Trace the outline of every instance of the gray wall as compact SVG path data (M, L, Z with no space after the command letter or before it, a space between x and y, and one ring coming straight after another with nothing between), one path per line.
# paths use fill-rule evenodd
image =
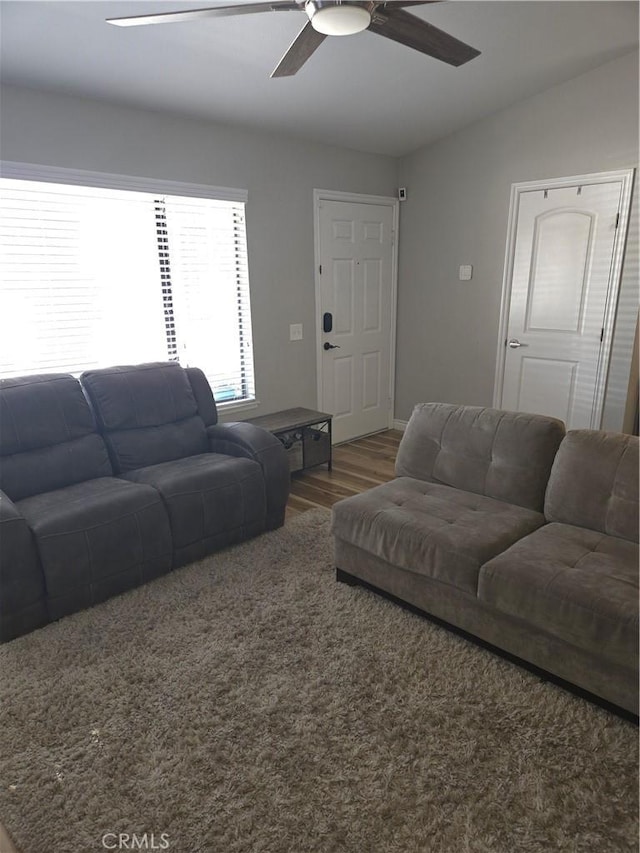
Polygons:
M394 195L396 185L408 186L408 200L401 205L396 391L396 418L407 419L416 401L437 400L490 406L492 402L510 183L636 166L638 157L638 56L635 52L475 124L399 161L170 115L118 107L101 102L12 87L2 88L0 154L7 160L243 188L250 192L247 212L257 386L261 406L253 415L296 405L316 406L313 226L312 188ZM638 250L637 203L635 207L622 288L605 411L605 428L621 429L637 313ZM304 341L289 343L289 323L304 323ZM473 281L458 282L459 264L474 264Z
M396 418L406 421L415 402L432 400L491 406L492 402L510 190L511 183L638 166L638 55L636 51L468 127L401 160L398 185L408 187L408 200L401 205L396 390ZM638 306L638 248L636 211L626 256L603 427L621 430ZM471 282L458 282L458 266L472 263L474 270Z
M372 155L168 115L114 106L106 103L7 86L2 89L0 153L5 160L248 189L247 224L257 392L261 405L250 416L299 405L316 408L313 188L394 196L398 161L390 157ZM289 342L289 324L303 322L304 340Z

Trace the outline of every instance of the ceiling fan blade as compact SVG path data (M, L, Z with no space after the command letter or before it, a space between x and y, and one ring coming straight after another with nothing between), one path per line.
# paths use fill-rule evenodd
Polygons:
M146 15L107 19L108 23L123 27L199 20L204 18L219 17L274 11L288 11L304 9L304 3L293 0L269 0L269 2L226 5L207 8Z
M285 54L271 75L272 78L277 77L292 76L299 70L325 39L326 35L318 32L314 29L309 21L302 29Z
M410 13L397 9L379 7L373 12L372 21L368 28L371 31L455 66L459 66L480 55L479 51Z

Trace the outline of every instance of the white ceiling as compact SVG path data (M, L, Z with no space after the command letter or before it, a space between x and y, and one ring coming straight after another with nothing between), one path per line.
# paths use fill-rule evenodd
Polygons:
M145 27L120 28L105 24L105 18L217 5L195 0L167 2L117 0L72 2L13 0L0 3L1 73L3 82L80 95L278 132L361 150L400 156L498 110L638 48L638 1L634 0L596 2L545 0L446 2L416 8L412 12L482 51L482 55L458 69L368 32L348 37L327 39L294 78L270 79L269 74L307 19L303 12L266 13Z

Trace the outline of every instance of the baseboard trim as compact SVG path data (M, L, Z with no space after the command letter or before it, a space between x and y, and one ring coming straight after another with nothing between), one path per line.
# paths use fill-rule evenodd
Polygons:
M502 658L525 669L543 680L555 684L589 702L600 707L617 716L637 726L640 724L640 718L632 712L594 694L578 686L492 644L408 602L404 601L391 593L336 567L336 581L351 586L360 586L392 602L413 613L426 619L443 628L452 632Z
M409 421L401 420L394 420L393 423L393 429L398 430L402 432L404 432L407 426L408 422Z

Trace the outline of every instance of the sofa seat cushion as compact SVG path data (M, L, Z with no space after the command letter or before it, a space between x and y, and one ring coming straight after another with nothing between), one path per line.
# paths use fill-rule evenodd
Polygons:
M503 612L521 619L575 646L627 667L637 667L638 629L638 545L603 533L560 523L550 523L520 541L481 568L478 597Z
M541 513L473 493L404 476L337 503L333 509L333 533L339 539L374 555L391 564L415 573L424 575L476 595L479 569L487 561L545 522Z
M213 453L205 453L178 460L174 460L127 472L126 479L138 483L150 484L159 491L165 504L170 520L174 546L176 550L198 542L239 531L243 539L242 530L253 531L258 522L264 525L266 514L266 497L263 473L259 463L244 457L234 457Z
M158 493L148 486L141 486L114 478L98 478L27 498L15 504L34 534L44 573L49 611L53 619L88 606L144 582L169 570L171 566L171 540L167 516Z

